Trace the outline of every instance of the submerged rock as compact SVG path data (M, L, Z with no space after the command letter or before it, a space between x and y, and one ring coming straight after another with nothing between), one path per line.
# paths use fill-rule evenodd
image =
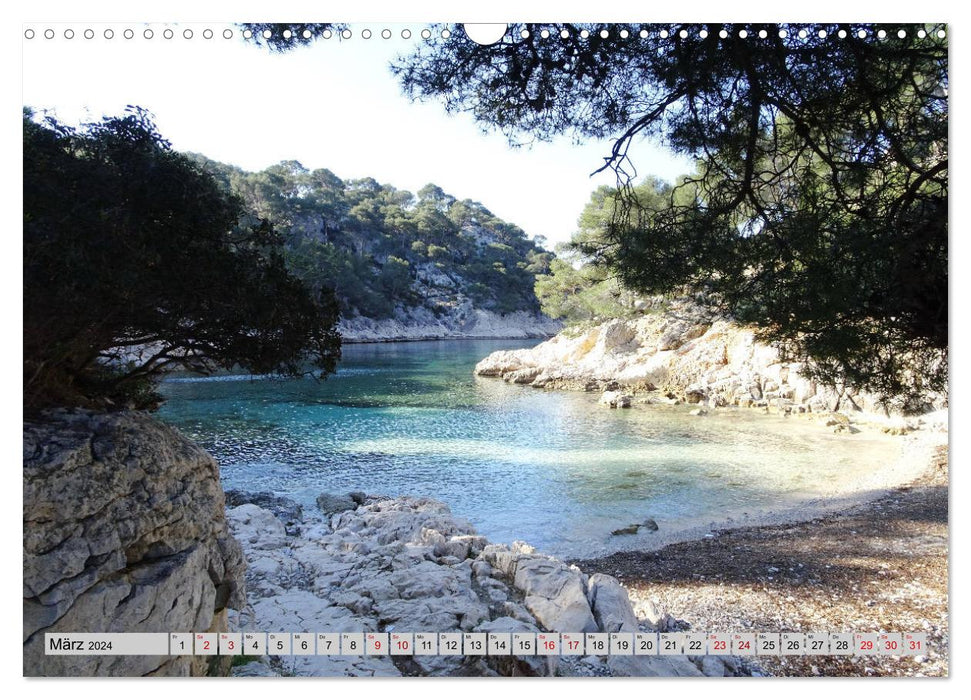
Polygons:
M641 527L649 531L655 532L659 530L659 527L656 521L652 518L647 518L641 525Z
M651 518L647 518L643 523L637 523L612 531L612 535L616 536L623 535L632 535L637 534L641 529L651 532L656 532L659 528L655 520Z

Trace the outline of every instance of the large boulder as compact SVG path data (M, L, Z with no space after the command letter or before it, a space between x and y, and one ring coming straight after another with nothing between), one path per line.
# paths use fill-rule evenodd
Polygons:
M597 573L589 577L587 585L587 594L599 629L604 632L623 632L636 633L639 629L639 623L626 590L614 577ZM607 663L612 675L644 677L657 676L697 676L706 675L698 667L685 657L617 656L609 657ZM718 667L715 675L724 675L724 667Z
M72 676L199 675L227 670L217 657L87 656L46 656L42 648L45 632L129 632L226 631L227 609L245 606L242 550L227 528L218 467L212 457L177 431L145 414L134 412L103 414L81 411L62 411L23 425L23 674L30 676Z
M598 629L585 594L584 586L579 572L554 559L540 555L521 555L516 565L514 585L525 594L524 605L546 629L563 632L592 632Z
M523 351L496 351L477 364L474 370L475 374L482 376L493 377L500 377L506 374L520 370L527 366L522 359Z
M625 350L629 350L631 345L636 340L636 329L633 323L618 319L606 322L600 329L595 352L605 353Z
M596 573L589 577L587 585L587 596L599 629L605 632L638 632L638 621L625 588L614 578L604 574Z

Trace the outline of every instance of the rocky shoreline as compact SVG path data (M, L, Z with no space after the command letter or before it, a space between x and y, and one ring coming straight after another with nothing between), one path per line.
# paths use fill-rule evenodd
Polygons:
M636 614L677 616L676 630L861 631L927 632L931 651L918 657L781 657L777 659L739 660L738 674L779 676L945 676L949 674L947 396L934 397L922 416L902 416L894 405L864 392L821 386L803 376L804 365L785 361L776 349L758 342L753 331L724 319L706 318L690 303L676 302L666 310L635 319L614 320L588 330L564 333L531 349L495 352L477 365L475 374L540 389L599 392L601 405L615 410L653 404L695 404L691 414L700 418L712 411L754 410L818 422L821 427L849 436L873 430L903 441L899 458L858 482L845 494L740 522L727 521L673 536L650 538L650 544L599 558L573 561L585 571L615 575L627 587ZM619 536L654 527L647 521L614 531Z
M675 300L635 318L611 320L586 330L572 329L529 349L498 351L479 362L474 371L479 376L501 378L507 382L542 389L561 389L603 393L603 402L613 408L628 408L633 402L670 404L691 403L705 410L732 406L784 413L824 413L838 411L862 414L873 420L887 420L899 408L875 395L849 387L837 388L822 385L808 377L804 363L786 360L777 348L758 341L754 328L743 327L727 319L714 317L689 300ZM946 397L933 397L926 411L947 407Z
M424 498L321 494L317 512L305 512L297 503L271 495L230 492L227 521L246 554L248 605L238 616L239 630L502 632L574 631L663 631L676 623L663 615L636 617L625 589L611 575L590 575L519 542L511 546L491 544L463 519L452 515L443 503ZM252 676L471 676L669 676L734 675L740 671L734 659L718 657L502 657L472 656L358 657L263 657L234 668L233 675Z
M38 647L45 631L415 631L457 632L582 631L659 631L743 629L800 630L928 631L939 651L921 660L785 660L757 665L732 657L344 657L310 656L239 658L231 673L244 676L509 676L947 675L947 412L908 423L904 452L898 465L885 465L855 498L821 504L844 512L824 516L806 510L747 527L686 534L663 547L623 551L600 559L569 563L546 556L524 543L492 544L442 503L426 498L373 496L359 492L319 495L316 509L267 493L222 492L217 465L207 453L175 430L142 413L67 411L24 426L24 675L194 675L226 673L230 661L217 656L215 666L200 657L46 657ZM913 475L931 462L935 467L915 480ZM860 425L855 418L832 428Z
M233 675L448 676L452 675L615 676L947 675L947 434L930 430L909 437L905 457L919 461L918 477L906 484L830 505L825 516L804 511L754 524L687 534L656 547L625 550L597 559L564 562L539 553L525 543L493 545L440 502L424 498L321 494L315 510L271 494L227 492L227 520L249 563L246 578L248 604L232 625L240 630L509 632L530 631L927 631L935 650L922 657L823 657L769 660L734 657L560 657L552 662L541 658L415 657L404 660L390 657L265 657L235 668ZM927 519L915 528L908 518Z
M47 656L42 649L45 632L295 631L473 631L477 632L665 630L668 618L637 619L624 588L611 576L586 574L523 543L493 545L440 502L424 498L321 494L313 513L275 494L222 493L217 465L205 451L172 428L141 412L106 414L75 410L55 412L38 422L24 424L24 675L31 676L224 675L235 662L234 675L381 676L424 675L531 675L536 676L733 675L736 668L731 659L676 657L375 657L286 656L257 659L192 656Z
M650 534L616 550L653 552L678 544L710 540L718 532L726 532L746 528L769 528L832 517L842 513L861 508L888 496L896 490L923 479L931 472L941 450L946 452L948 438L946 410L908 420L906 434L900 435L896 427L888 427L885 422L872 423L858 417L850 419L842 414L835 414L847 420L853 432L839 431L850 439L852 435L875 436L898 444L899 451L893 461L876 465L874 470L857 478L832 486L819 496L788 507L724 518L715 518L703 525L675 530L658 530L652 517L641 523L634 523L614 531L614 539L618 541L645 531ZM808 415L790 418L817 423L821 430L834 429L826 423L833 422L831 414L820 416Z
M550 338L562 329L562 323L539 314L521 311L505 314L474 308L469 302L459 305L448 313L436 315L424 307L402 310L390 319L373 319L359 316L341 319L337 327L344 343L370 343L457 339L521 339Z

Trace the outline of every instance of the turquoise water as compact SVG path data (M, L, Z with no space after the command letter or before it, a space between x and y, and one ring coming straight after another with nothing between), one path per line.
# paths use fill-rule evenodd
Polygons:
M423 495L442 500L494 542L525 541L558 556L585 556L645 543L652 535L613 537L610 531L653 516L664 532L788 506L829 491L837 482L850 480L891 454L883 442L832 435L807 421L729 411L702 417L688 416L689 406L611 410L597 405L596 394L541 391L471 374L476 362L494 350L521 347L532 342L489 340L347 345L339 371L325 381L234 376L172 378L162 385L167 401L159 414L208 449L220 463L224 487L276 492L313 507L317 493L361 490L374 495Z

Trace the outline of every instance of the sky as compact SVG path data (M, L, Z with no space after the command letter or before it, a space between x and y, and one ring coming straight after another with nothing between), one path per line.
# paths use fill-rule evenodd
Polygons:
M282 55L242 41L237 28L225 23L144 24L38 23L34 38L24 41L23 101L32 108L52 110L60 120L72 124L122 112L127 104L143 106L154 113L159 130L178 150L191 151L250 170L259 170L283 160L297 160L309 169L328 168L343 179L367 177L414 192L431 181L458 198L479 201L496 215L553 244L570 239L580 213L596 186L617 182L611 171L590 177L610 151L610 140L575 143L570 137L513 149L501 133L485 131L466 114L447 114L440 102L415 103L405 97L388 67L396 55L409 52L417 43L420 25L412 25L412 39L401 39L401 29L409 25L370 22L351 25L351 39L330 38ZM691 161L675 156L656 143L640 141L631 152L639 173L671 180L691 169ZM380 38L384 27L392 31L392 39ZM104 39L105 28L115 31L113 39ZM365 27L373 31L370 40L361 36ZM203 38L204 29L213 29L213 39ZM55 32L51 40L42 34L49 27ZM124 29L132 29L133 39L124 39ZM93 39L83 38L86 28L94 32ZM164 38L165 29L172 29L173 38ZM66 30L74 31L73 39L63 37ZM233 38L223 38L226 29L234 32ZM187 28L193 32L191 40L183 37Z

